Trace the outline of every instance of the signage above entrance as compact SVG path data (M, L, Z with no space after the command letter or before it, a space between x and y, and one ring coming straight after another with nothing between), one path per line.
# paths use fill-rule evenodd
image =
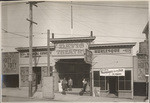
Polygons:
M97 54L130 54L131 52L131 48L112 48L108 49L98 49L94 50L94 53Z
M84 55L85 49L89 48L88 47L87 43L59 43L61 44L57 44L55 48L55 50L52 55L55 56L65 56L80 55Z
M34 52L32 53L33 57L42 57L40 56L45 57L47 56L47 51L37 51L39 52ZM20 58L29 58L29 52L21 52L20 54Z
M117 69L101 69L100 72L100 76L125 76L125 69L121 68Z

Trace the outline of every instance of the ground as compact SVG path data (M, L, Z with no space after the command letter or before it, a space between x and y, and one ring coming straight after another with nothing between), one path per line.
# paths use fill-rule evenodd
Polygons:
M19 102L32 101L36 102L34 101L43 102L43 101L50 102L144 102L145 97L141 96L134 96L134 98L132 99L119 98L105 97L93 97L91 96L87 93L86 93L82 96L79 95L78 92L75 91L71 92L67 92L67 94L65 95L63 95L60 93L59 92L55 93L55 98L53 99L45 99L36 97L32 98L28 98L28 91L26 90L21 90L17 88L6 88L2 89L2 102Z

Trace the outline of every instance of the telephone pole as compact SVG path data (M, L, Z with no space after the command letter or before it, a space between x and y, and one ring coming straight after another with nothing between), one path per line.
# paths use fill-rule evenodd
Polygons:
M47 49L48 47L47 53L48 57L47 58L47 64L48 70L47 68L48 72L47 71L48 75L49 77L50 75L50 39L49 41L50 37L50 30L47 30Z
M37 5L37 2L30 2L26 3L29 4L29 19L26 20L30 22L29 31L29 79L28 77L29 83L29 97L32 97L32 73L33 75L32 70L32 63L33 65L32 56L32 45L33 39L32 41L33 35L33 24L36 24L37 26L37 23L33 21L33 13L32 9L33 5L37 7L36 3Z

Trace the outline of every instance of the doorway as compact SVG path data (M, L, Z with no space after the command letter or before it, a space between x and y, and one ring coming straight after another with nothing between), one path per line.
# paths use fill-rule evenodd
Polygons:
M59 74L59 78L62 79L65 77L67 81L68 80L70 76L73 81L73 88L82 88L83 84L82 83L83 78L87 78L85 79L90 80L90 66L92 65L85 63L84 59L60 59L56 64L56 68Z
M33 67L34 80L36 88L40 83L41 85L41 67Z
M110 76L109 79L109 93L113 94L118 95L118 77L114 76Z

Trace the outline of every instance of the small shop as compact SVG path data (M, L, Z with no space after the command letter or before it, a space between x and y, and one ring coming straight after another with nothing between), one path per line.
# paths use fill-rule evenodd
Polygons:
M136 43L113 43L111 44L94 44L90 46L90 50L92 51L94 56L93 63L93 79L94 77L93 85L93 89L101 90L100 91L100 96L116 97L123 98L133 98L133 62L132 49L135 44Z

